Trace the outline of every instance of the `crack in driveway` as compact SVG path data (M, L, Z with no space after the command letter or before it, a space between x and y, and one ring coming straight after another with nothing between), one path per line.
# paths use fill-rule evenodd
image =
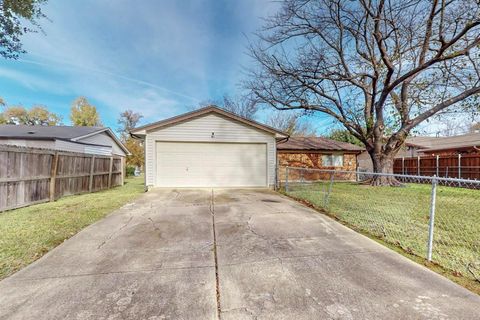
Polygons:
M221 320L221 315L220 292L219 278L218 267L217 244L216 236L215 219L215 208L214 195L214 191L212 188L211 193L211 200L209 209L212 217L213 240L213 249L215 266L216 292L217 315L217 319Z
M118 229L112 233L108 236L107 237L103 242L98 245L97 250L102 248L106 243L112 239L113 239L114 236L123 229L128 226L129 223L133 220L133 216L130 216L129 220Z

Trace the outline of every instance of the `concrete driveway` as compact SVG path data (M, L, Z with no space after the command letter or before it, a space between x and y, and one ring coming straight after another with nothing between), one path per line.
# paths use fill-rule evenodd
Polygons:
M35 263L0 283L0 319L291 319L479 319L480 297L327 218L293 201L269 191L241 190L154 190L76 235Z

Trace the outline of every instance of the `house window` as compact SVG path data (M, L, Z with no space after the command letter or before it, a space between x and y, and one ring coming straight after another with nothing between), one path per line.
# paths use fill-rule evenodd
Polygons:
M339 154L335 155L336 154L331 154L329 155L322 155L322 165L328 167L343 167L343 163L344 159L343 154Z

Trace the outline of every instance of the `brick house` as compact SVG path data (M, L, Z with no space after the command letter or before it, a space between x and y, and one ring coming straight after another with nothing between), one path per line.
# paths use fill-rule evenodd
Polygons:
M277 143L278 179L283 182L285 175L285 167L296 167L320 169L329 170L356 171L357 167L357 157L364 149L358 146L321 137L291 137L287 140L281 141ZM308 180L323 179L326 173L311 171L304 171L302 179ZM345 179L354 179L354 173L350 175L344 175ZM295 179L291 172L288 179Z

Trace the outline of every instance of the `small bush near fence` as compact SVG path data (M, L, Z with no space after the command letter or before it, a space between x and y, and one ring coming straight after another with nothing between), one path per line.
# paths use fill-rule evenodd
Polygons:
M375 187L368 185L368 181L374 174L361 172L356 173L298 168L288 168L288 182L285 175L282 181L282 188L291 196L305 200L314 205L325 210L335 217L353 227L399 247L410 253L430 260L457 275L469 278L480 283L480 181L397 175L397 179L404 182L404 187ZM321 179L305 179L316 176ZM314 176L312 171L319 171Z
M66 195L98 191L123 184L122 158L112 157L73 153L51 150L0 145L0 211L13 209L33 204L54 200Z

